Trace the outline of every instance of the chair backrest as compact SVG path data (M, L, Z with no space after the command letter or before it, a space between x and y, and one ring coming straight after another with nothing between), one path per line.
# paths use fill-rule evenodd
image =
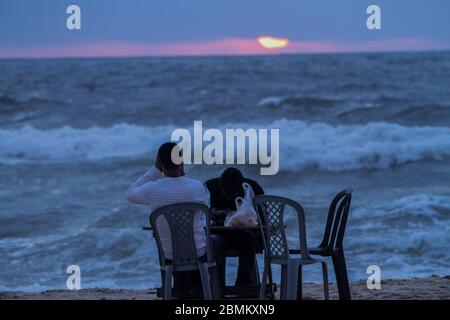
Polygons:
M254 203L261 218L260 224L264 235L264 244L267 255L272 259L285 259L289 258L289 249L285 231L284 219L284 215L286 207L290 207L294 209L297 215L300 246L301 254L303 258L310 258L307 248L307 242L305 220L304 210L300 204L290 199L282 197L265 195L255 196Z
M172 263L174 267L195 267L198 263L197 250L194 235L194 222L197 216L202 214L205 218L205 228L207 261L210 262L213 260L212 251L210 244L210 212L208 207L202 204L196 203L181 203L162 207L155 210L150 216L150 222L156 239L159 255L160 265L165 266L165 257L161 241L157 224L157 220L161 217L165 218L169 226L171 237L173 259Z
M328 214L327 221L324 234L323 239L319 247L324 248L328 250L332 250L343 249L342 245L349 212L353 190L349 188L338 193L334 198L331 203Z

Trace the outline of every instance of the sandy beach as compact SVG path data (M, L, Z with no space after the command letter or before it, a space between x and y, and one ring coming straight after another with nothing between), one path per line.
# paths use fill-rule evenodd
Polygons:
M358 300L437 300L450 299L450 276L440 277L436 276L432 276L428 278L420 278L405 280L386 280L382 282L380 290L368 290L365 281L359 281L351 284L352 299ZM78 291L58 290L54 290L36 293L14 292L0 292L0 300L155 300L159 299L156 295L156 289L141 290L96 288L94 289L82 289ZM314 284L304 284L304 299L322 299L322 289L320 285ZM330 287L330 299L337 299L337 288L333 283Z

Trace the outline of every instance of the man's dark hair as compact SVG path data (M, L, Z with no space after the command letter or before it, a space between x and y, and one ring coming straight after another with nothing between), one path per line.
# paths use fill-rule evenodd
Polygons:
M182 164L177 164L173 162L172 157L172 150L176 147L178 151L181 158L182 154L182 151L179 146L175 143L171 142L167 142L160 146L158 153L160 164L163 168L167 170L171 170L175 169L181 165Z
M242 185L244 181L244 178L242 174L239 169L233 168L227 168L222 174L220 178L220 184L224 192L229 195L233 195L240 192L242 189Z

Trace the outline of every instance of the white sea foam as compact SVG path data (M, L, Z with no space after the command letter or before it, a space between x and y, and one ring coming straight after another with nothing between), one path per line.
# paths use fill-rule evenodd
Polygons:
M0 163L17 163L34 161L38 162L47 161L70 160L74 161L97 160L118 157L137 157L155 151L159 144L170 138L170 132L176 127L145 127L126 124L119 124L106 128L93 127L86 129L77 129L66 126L60 128L45 130L40 130L28 125L18 129L0 129Z
M280 97L275 96L271 97L266 97L262 99L258 102L258 106L262 107L265 106L278 106L282 103L285 98L284 97Z
M450 262L447 246L450 240L450 226L449 222L450 204L450 196L445 194L412 194L393 199L388 199L375 204L370 204L355 208L351 212L349 230L347 238L348 250L363 254L368 250L372 250L381 256L386 253L392 257L397 256L396 267L379 257L379 261L390 268L390 273L397 277L408 277L420 274L419 269L423 268L422 261L426 259L433 259L444 268L437 267L432 271L438 274L446 274L445 266ZM417 262L412 262L417 258Z
M450 156L450 128L438 127L409 127L388 123L372 123L365 125L343 125L335 126L324 123L307 123L300 120L278 120L268 125L252 126L256 128L280 128L280 171L300 171L310 168L329 171L353 170L378 168L383 169L399 164L427 159L439 160ZM145 156L155 152L159 144L170 139L174 126L146 127L127 124L119 124L106 128L75 129L67 126L54 129L42 130L27 126L17 129L0 129L0 163L56 161L74 161L97 160L119 157L124 158L135 158ZM232 128L249 128L248 124L234 124L225 124L219 129Z
M352 215L356 218L369 219L384 217L396 218L401 217L405 217L411 221L414 222L417 217L426 217L432 219L438 219L450 212L450 196L446 195L413 194L401 197L392 201L388 201L372 207L360 207L353 211Z
M322 170L335 171L380 168L385 169L397 164L428 159L434 159L439 160L450 156L450 128L432 127L409 127L388 123L372 123L365 125L344 125L334 126L323 123L316 123L308 124L302 121L279 120L272 124L280 129L280 148L282 152L280 164L282 170L300 170L310 167L316 167Z

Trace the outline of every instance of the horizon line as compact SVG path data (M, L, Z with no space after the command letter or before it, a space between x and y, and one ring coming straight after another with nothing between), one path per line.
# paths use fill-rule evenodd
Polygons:
M326 54L400 52L411 52L444 51L450 50L450 43L420 38L395 38L358 42L339 42L327 40L311 41L290 41L287 47L280 49L267 49L258 44L257 39L247 38L229 38L211 41L197 42L185 42L158 44L152 44L114 41L82 43L77 45L72 45L21 47L0 48L0 59L37 59L92 58L127 58L150 57L194 57L235 56L263 56L309 54Z
M306 55L347 55L370 54L385 54L408 53L431 53L450 52L450 48L444 48L442 49L426 49L408 50L404 49L392 50L362 51L347 51L325 52L296 52L288 53L244 54L200 54L158 55L113 55L109 56L107 55L103 56L99 55L91 56L51 56L47 57L43 56L13 57L4 57L0 56L0 60L53 60L76 59L135 59L156 58L160 59L169 58L209 58L207 57L215 58L238 57L246 58L247 57L270 57Z

